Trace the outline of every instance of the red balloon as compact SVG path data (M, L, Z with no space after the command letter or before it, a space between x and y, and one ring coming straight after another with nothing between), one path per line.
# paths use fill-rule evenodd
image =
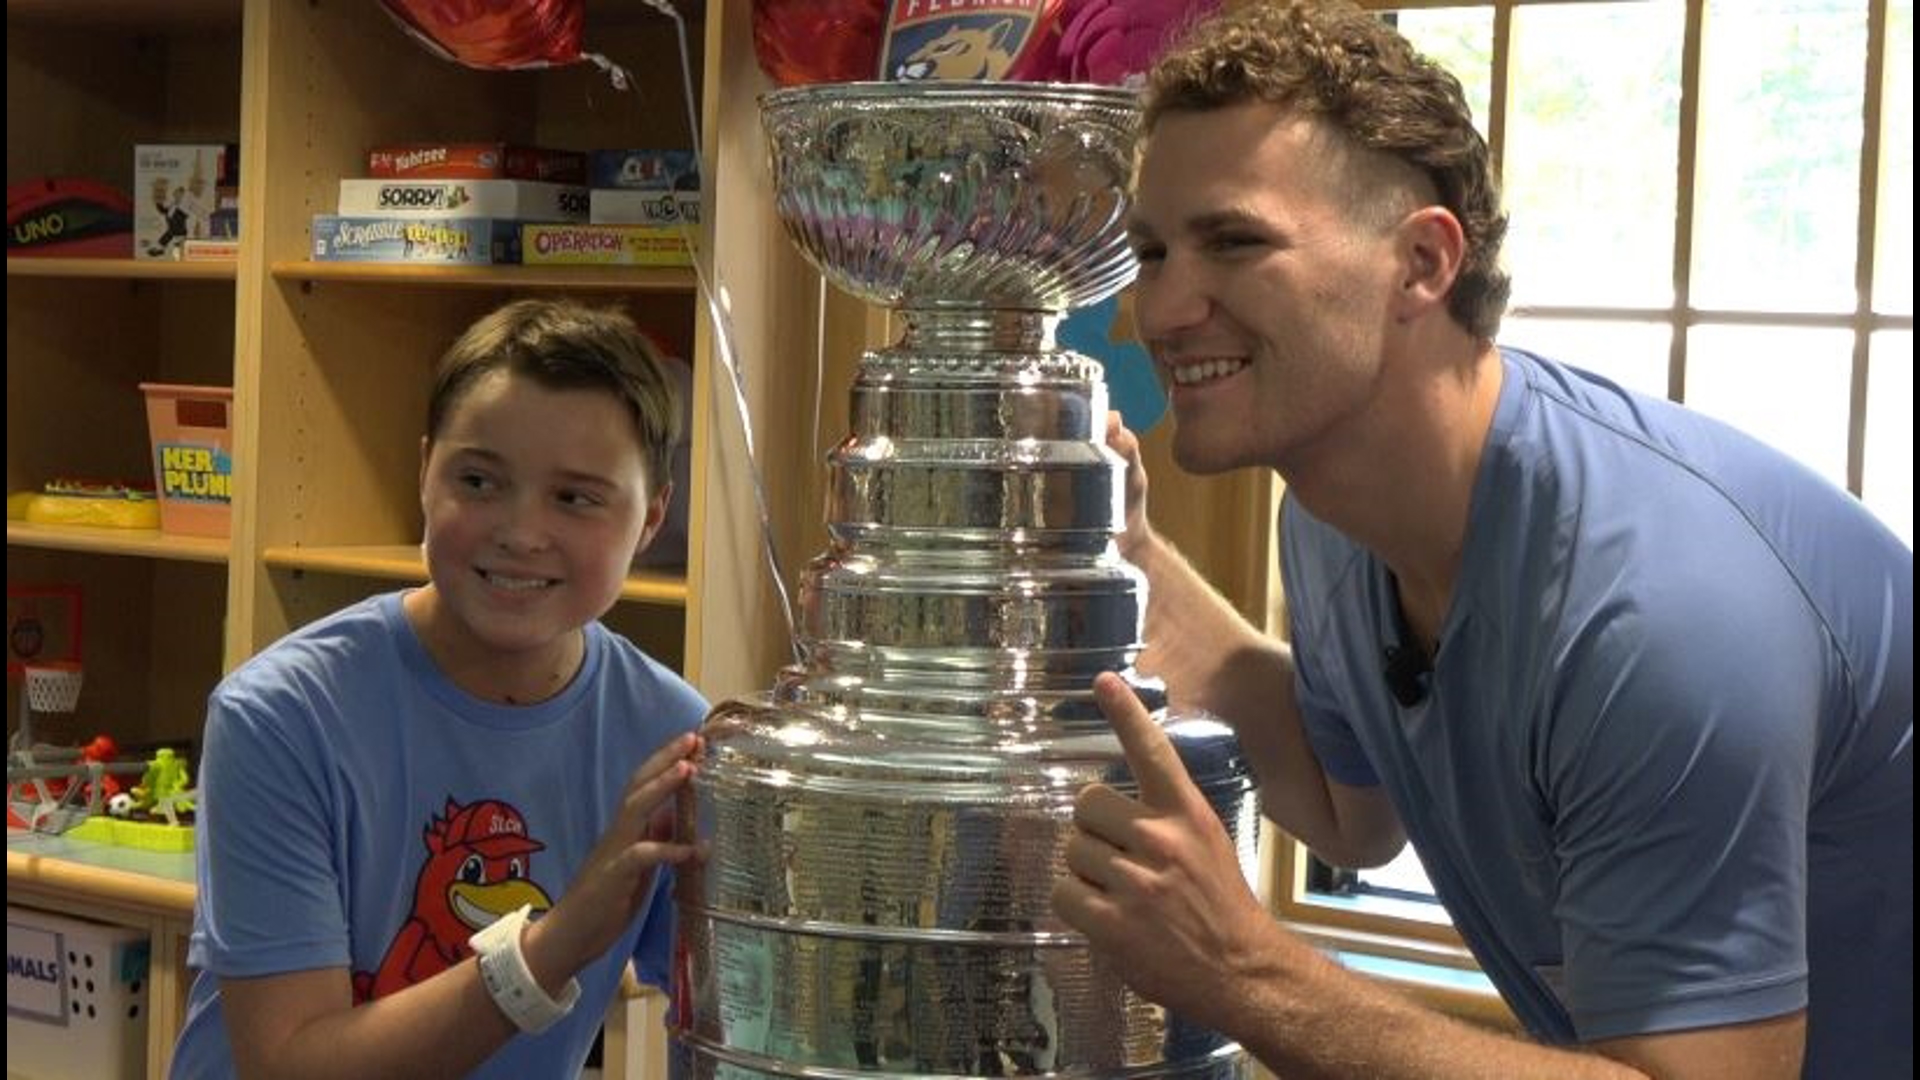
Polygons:
M753 0L752 27L756 56L763 71L779 85L875 80L887 6L886 0Z
M381 0L386 10L414 37L440 56L471 67L486 69L516 69L563 65L586 59L580 44L585 0Z
M1004 76L1009 81L1053 81L1059 64L1058 53L1061 41L1062 10L1066 5L1065 0L1044 0L1037 14L1031 40L1014 65Z

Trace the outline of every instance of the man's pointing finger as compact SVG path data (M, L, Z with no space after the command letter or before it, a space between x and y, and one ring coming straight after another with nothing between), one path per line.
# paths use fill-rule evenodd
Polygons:
M1185 790L1192 785L1183 763L1165 733L1124 680L1112 673L1101 673L1094 682L1094 697L1118 736L1139 789L1141 802L1156 809L1175 809L1183 803Z

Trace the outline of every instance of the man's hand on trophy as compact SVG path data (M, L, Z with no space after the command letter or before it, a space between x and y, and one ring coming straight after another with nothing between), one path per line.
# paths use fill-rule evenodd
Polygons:
M1126 462L1124 530L1118 539L1121 555L1135 562L1135 552L1142 550L1153 534L1147 515L1148 480L1137 435L1124 425L1121 413L1111 410L1107 416L1106 443Z
M1194 782L1166 733L1121 677L1107 672L1095 678L1094 696L1121 741L1139 793L1131 798L1102 783L1084 787L1074 805L1074 829L1063 856L1070 874L1056 881L1052 893L1053 910L1116 966L1131 989L1205 1027L1232 1032L1240 990L1224 985L1266 954L1276 925L1247 884L1236 850L1216 812Z

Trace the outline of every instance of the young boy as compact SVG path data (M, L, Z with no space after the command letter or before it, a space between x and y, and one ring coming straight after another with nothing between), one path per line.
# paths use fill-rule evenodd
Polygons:
M659 528L669 500L668 462L681 414L652 348L624 316L563 301L516 301L480 319L445 354L431 397L420 472L428 585L367 600L296 631L235 671L211 695L201 773L199 892L189 958L198 972L172 1070L173 1077L577 1076L630 956L644 980L664 984L673 926L666 868L695 857L691 846L669 842L673 796L692 775L706 703L683 680L595 621L616 602L629 565Z

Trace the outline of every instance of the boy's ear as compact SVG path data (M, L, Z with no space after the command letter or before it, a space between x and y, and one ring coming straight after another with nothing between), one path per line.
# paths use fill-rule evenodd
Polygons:
M419 449L419 467L417 480L420 497L424 500L426 492L427 470L431 445L430 437L423 435L420 440Z
M642 530L632 554L632 561L637 562L659 532L665 521L673 490L673 485L670 479L664 479L649 499Z

